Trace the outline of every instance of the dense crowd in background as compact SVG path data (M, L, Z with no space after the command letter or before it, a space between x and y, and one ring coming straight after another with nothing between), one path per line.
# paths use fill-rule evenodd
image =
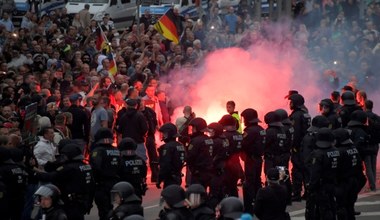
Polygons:
M213 219L217 209L217 219L232 219L240 217L243 212L260 215L262 220L268 218L265 208L265 188L258 192L264 180L248 179L240 165L235 168L238 156L230 160L222 156L209 164L210 170L199 171L197 153L191 155L193 137L190 131L203 134L206 130L221 134L236 126L232 140L246 140L248 129L242 134L242 128L226 117L216 124L206 126L198 117L196 121L190 105L183 108L184 117L173 118L173 112L178 103L170 102L176 94L170 94L167 83L160 82L161 78L170 76L172 71L188 74L202 65L207 55L221 48L236 47L247 48L263 41L293 45L314 63L320 75L321 86L331 91L331 96L320 102L321 114L326 116L333 128L368 125L361 112L345 116L340 109L348 104L350 114L355 111L372 112L373 104L365 92L375 91L379 82L380 56L380 2L368 1L361 12L359 0L307 0L292 2L292 17L263 16L260 20L254 20L253 8L242 0L237 8L218 8L216 1L211 1L202 18L195 20L186 15L180 16L175 8L179 41L178 45L163 38L153 27L157 18L145 11L139 21L124 30L115 30L111 15L106 14L100 22L91 19L88 6L73 16L68 14L65 8L53 11L40 17L36 13L26 12L18 27L13 23L11 9L3 10L0 26L0 172L0 201L0 213L12 219L30 219L31 214L37 219L40 214L33 211L34 194L40 198L40 206L45 207L41 198L52 198L53 207L61 207L64 200L64 210L55 210L53 219L80 219L91 210L93 198L98 208L100 219L107 219L110 211L113 219L122 219L112 207L111 201L124 213L143 215L141 201L147 188L147 164L151 171L151 182L164 187L161 196L165 201L159 218L168 220L172 209L183 219L194 219L188 208L203 208L204 219ZM291 146L289 137L281 143L289 146L287 158L276 159L276 154L265 154L264 171L267 177L267 187L273 187L282 200L275 208L281 219L286 219L285 206L301 199L301 191L306 195L305 171L297 170L297 150ZM377 146L369 153L358 148L361 143L352 138L359 151L358 155L364 161L369 184L368 191L376 191L376 158L378 147L377 133L367 126L364 130L371 146ZM236 185L238 180L257 184L249 188L254 194L244 196L244 205L228 196L237 196ZM99 28L105 33L111 48L112 57L97 48ZM352 204L343 204L341 200L356 201L355 195L346 199L340 194L337 198L338 215L343 206L347 216L354 216ZM356 184L351 189L357 197L365 182L359 172L352 174L363 179L353 181L352 175L341 177L339 184L348 179ZM307 114L307 109L297 91L290 91L289 98L295 108ZM307 205L324 219L336 219L322 208L334 210L330 207L311 208L319 202L309 198ZM326 127L322 118L308 120L307 126L301 127L303 133L298 138L299 146L309 127ZM185 159L187 163L186 192L180 187L171 185L181 184L182 172L163 173L175 167L182 170ZM324 131L314 139L323 147L332 147L331 131ZM265 124L279 126L281 115L278 111L265 114ZM271 31L277 23L289 27L284 36L275 36ZM293 168L292 174L301 174L291 178L299 185L291 186L288 167L291 151ZM246 129L253 123L247 117L258 123L251 110L243 116ZM37 103L35 119L25 119L32 103ZM340 145L348 144L345 131L334 132L336 139L342 138ZM228 102L226 111L239 120L239 115L234 112L235 102ZM110 63L114 58L118 69L115 74L110 74ZM223 168L224 162L234 164L231 169ZM227 189L222 190L216 182L226 183ZM321 189L311 188L310 198ZM215 155L236 154L220 150ZM165 167L168 162L177 161L168 155L176 158L178 163ZM229 182L223 179L227 174L234 176ZM331 192L322 191L328 196L323 199L331 200ZM276 185L284 185L288 192L280 190ZM214 197L206 197L207 186ZM207 176L207 172L218 174L215 178ZM84 181L67 179L71 175ZM287 116L281 119L284 125L289 120ZM120 164L125 164L124 168L112 169ZM320 219L308 212L310 219ZM344 106L338 105L341 94ZM162 138L164 146L156 146ZM375 118L373 127L380 124Z

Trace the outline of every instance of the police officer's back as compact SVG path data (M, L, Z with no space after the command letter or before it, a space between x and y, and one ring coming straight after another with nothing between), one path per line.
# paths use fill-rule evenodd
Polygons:
M75 144L67 144L62 149L60 153L67 157L67 161L53 172L49 173L37 173L37 177L42 181L48 182L51 181L61 190L62 195L61 197L64 203L64 209L69 219L84 219L85 213L89 212L92 206L92 197L94 189L94 181L91 166L83 163L83 156L81 151L81 147Z
M161 195L161 200L163 207L159 214L159 219L162 220L194 220L194 217L190 210L186 207L189 205L186 201L186 197L185 192L179 185L171 185L162 190Z
M212 139L204 134L207 129L206 121L202 118L194 118L190 123L192 131L191 137L187 153L186 160L188 166L191 172L191 183L193 184L197 183L201 184L205 187L208 187L211 178L213 165L214 143Z
M332 131L328 128L321 128L318 132L316 138L316 148L311 155L312 161L310 179L309 185L310 197L312 197L307 199L315 199L316 203L316 218L325 219L335 219L335 205L334 194L339 162L340 153L338 149L333 146L334 138Z
M176 141L177 133L177 129L175 125L171 123L167 123L162 126L159 130L162 134L162 139L166 143L159 147L159 167L160 165L159 173L159 177L156 185L159 189L162 182L164 183L164 188L172 184L180 185L182 181L181 179L182 173L181 173L183 166L185 158L185 151L184 146L180 143Z
M39 204L40 207L42 211L41 214L41 219L50 220L66 220L68 219L64 210L63 209L63 203L61 199L60 198L61 193L59 189L55 185L51 184L47 184L39 187L37 191L33 194L37 196L37 197Z
M282 220L290 219L290 218L287 212L286 214L287 198L288 195L285 186L281 185L279 181L280 181L280 174L278 168L272 168L267 171L267 178L268 186L260 189L257 194L255 203L253 209L254 214L261 220L267 220L271 219Z
M189 201L191 205L191 212L193 213L195 220L207 220L214 219L215 215L213 210L209 208L206 204L207 197L207 193L204 187L200 184L192 184L187 188L186 192L186 196Z
M27 182L27 178L26 173L22 166L15 163L11 158L11 154L10 150L4 147L0 147L0 176L2 177L2 181L5 187L3 190L7 193L4 199L2 205L6 206L1 208L5 215L1 218L8 219L6 218L18 219L21 217L22 209L23 209L24 197ZM2 208L7 208L6 210Z
M293 145L294 137L294 129L293 124L289 117L287 112L283 109L278 109L274 112L281 118L281 122L283 125L283 130L285 131L287 138L287 140L286 147L287 145L290 150Z
M137 156L135 152L137 145L132 138L125 138L119 143L118 147L121 153L121 164L119 172L120 180L130 183L134 187L136 195L141 199L145 192L147 188L146 182L147 168L145 161L141 157Z
M236 129L236 119L229 115L224 115L219 122L221 124L224 126L224 131L223 135L225 138L227 149L228 157L225 164L225 177L226 191L226 195L233 196L238 196L237 187L237 182L244 174L240 162L240 155L242 151L242 147L243 135L239 133Z
M143 211L143 207L141 205L141 201L139 197L135 194L133 186L130 183L126 182L119 182L113 186L110 192L111 194L111 199L112 203L115 207L114 208L109 214L109 219L116 220L123 219L126 217L133 215L138 215L142 216L144 215Z
M262 163L263 161L262 157L264 153L265 139L265 130L257 123L261 122L258 118L257 110L251 109L245 109L241 114L243 120L246 127L243 134L242 148L244 155L244 160L245 182L243 186L243 194L245 210L247 212L252 213L252 204L257 192L261 186L262 183L261 178Z
M113 140L113 134L111 130L107 128L100 128L94 136L94 150L91 152L90 163L93 169L94 177L96 185L95 198L95 202L97 205L99 211L99 215L101 219L105 218L111 209L110 195L109 193L113 185L119 181L118 173L120 166L120 151L112 146Z
M337 211L338 219L344 219L345 217L348 219L354 219L355 213L354 206L357 199L358 194L361 189L359 186L360 179L365 180L363 172L362 162L358 151L350 138L349 130L342 128L340 128L333 131L333 134L336 140L336 144L335 145L338 149L340 153L340 157L338 170L336 192Z
M367 121L367 115L364 111L360 110L355 110L357 111L352 112L350 121L349 121L347 125L350 132L351 139L358 150L362 158L364 159L364 157L372 153L371 149L370 140L370 136L368 130L368 126L365 125Z

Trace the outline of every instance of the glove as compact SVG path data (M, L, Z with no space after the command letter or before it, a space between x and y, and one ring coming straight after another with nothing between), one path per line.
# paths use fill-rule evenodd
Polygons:
M159 189L161 189L160 183L158 181L156 184L156 188Z

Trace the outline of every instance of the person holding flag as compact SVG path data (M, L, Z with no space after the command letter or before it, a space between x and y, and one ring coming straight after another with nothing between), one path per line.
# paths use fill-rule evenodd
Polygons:
M180 41L181 40L181 36L183 32L183 27L182 23L185 19L179 14L179 10L178 6L173 8L169 9L158 21L154 26L154 27L162 36L178 45Z

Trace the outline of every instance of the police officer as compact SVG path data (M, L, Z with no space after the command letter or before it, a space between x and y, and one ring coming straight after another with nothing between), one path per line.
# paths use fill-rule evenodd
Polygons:
M320 128L328 128L330 125L330 121L326 117L322 115L318 115L312 119L312 123L310 128L308 128L307 132L308 132L304 137L301 144L302 145L301 149L302 159L303 157L303 162L305 166L305 181L307 184L310 180L310 176L311 162L311 155L312 151L316 148L315 144L316 140L316 135Z
M101 220L106 219L109 212L112 208L111 204L110 191L113 185L119 181L118 173L120 165L120 151L112 146L113 140L113 134L111 130L107 128L100 128L97 132L94 137L94 150L91 152L90 163L92 167L95 181L96 185L95 198L95 202L98 208L98 213Z
M314 199L316 206L314 207L306 207L306 211L305 216L312 216L310 219L326 219L324 220L335 219L336 214L335 205L334 193L340 154L339 150L333 146L335 138L332 132L329 128L321 128L318 132L316 138L316 147L311 156L312 160L310 179L308 187L310 194L307 200ZM316 213L313 217L312 213Z
M135 153L137 145L133 139L129 138L125 138L119 143L118 148L121 153L121 164L119 172L120 180L130 183L134 187L136 196L137 195L141 200L147 189L146 179L147 171L147 166L144 160Z
M207 198L207 194L205 188L200 184L192 184L187 188L186 192L186 196L189 201L191 205L191 212L193 213L195 220L209 220L214 218L214 211L207 206L206 204Z
M111 200L114 207L112 211L109 215L108 219L115 220L122 220L126 217L133 215L139 215L143 216L143 208L141 205L141 201L139 197L135 194L134 188L130 183L126 182L119 182L113 186L110 192L111 196Z
M210 185L210 181L212 178L213 170L214 142L210 137L206 136L204 132L208 131L207 130L207 125L206 121L202 118L194 118L190 123L191 129L191 137L186 158L187 165L191 173L191 184L202 184L206 188Z
M273 111L267 113L264 117L264 121L268 126L266 130L265 150L264 157L265 160L264 165L264 172L266 173L270 168L274 168L280 166L288 167L289 160L290 156L290 150L286 144L287 142L287 137L282 125L280 116Z
M184 164L185 158L185 151L184 146L180 143L176 141L177 136L178 138L177 130L176 126L171 123L165 123L159 130L162 136L162 140L166 143L159 147L159 177L155 187L161 188L160 184L163 182L165 188L170 185L175 184L180 185L182 182L182 174L181 172Z
M243 203L236 197L227 197L222 200L219 206L219 212L216 216L216 219L221 220L230 220L239 219L243 213L243 208L244 210Z
M1 217L3 219L20 219L22 213L24 202L24 197L27 181L27 175L23 167L15 163L11 158L11 154L10 150L4 147L0 147L0 176L2 177L2 181L5 187L3 189L6 193L3 198L0 198L0 200L3 200L2 205L6 207L1 207L3 214Z
M342 126L344 128L346 127L351 118L351 114L355 111L357 110L361 110L361 107L357 105L355 98L355 94L351 91L345 91L341 96L341 101L343 105L337 112L340 118L341 118Z
M294 137L294 128L292 122L289 118L288 113L283 109L278 109L274 112L279 116L284 127L283 128L287 136L287 144L285 145L289 146L289 148L290 150L293 145Z
M208 205L213 209L219 204L224 197L224 177L225 163L228 157L228 149L226 145L225 146L226 141L223 135L223 126L220 124L215 122L208 125L208 132L214 143L214 147L213 151L214 155L213 160L213 170L214 174L210 184L209 197Z
M91 166L83 163L83 157L81 147L76 144L67 144L62 149L60 153L67 157L67 161L53 172L47 173L36 173L36 175L41 181L52 182L61 190L62 195L61 197L64 203L64 209L69 220L70 219L84 219L85 213L89 213L92 206L94 187L93 175Z
M257 123L262 122L258 119L258 115L256 110L249 108L244 110L241 114L245 127L243 135L242 148L244 155L244 160L245 182L243 186L243 195L245 210L245 212L251 213L253 212L253 208L252 204L257 192L261 187L262 182L261 179L262 162L263 164L262 156L264 155L265 137L265 130Z
M338 149L340 153L339 170L337 178L336 196L337 210L337 215L338 219L355 219L355 214L354 205L357 199L358 194L360 190L358 186L358 178L365 179L363 172L362 162L358 151L350 138L349 130L343 128L339 128L335 130L334 129L333 134L336 140L336 144L335 145Z
M62 210L63 203L61 199L60 198L61 193L59 189L55 185L51 184L45 184L47 185L43 185L33 194L37 197L39 205L40 206L42 210L42 214L41 219L50 220L66 220L68 219L63 209Z
M162 220L193 220L195 219L193 215L189 209L187 208L190 204L186 201L186 197L185 192L179 185L171 185L162 190L161 195L161 199L160 204L163 205L163 209L160 211L159 215L159 219Z
M324 99L320 101L319 106L319 110L322 115L326 117L327 117L330 122L331 126L330 128L333 130L334 130L341 127L341 119L334 109L334 104L331 99Z
M238 197L237 182L242 175L244 175L240 162L240 154L242 150L242 146L243 136L236 129L236 119L230 115L224 115L219 122L221 124L224 126L224 131L223 135L225 138L225 144L228 150L227 149L228 156L225 165L224 181L225 187L225 195Z
M287 201L287 191L285 187L280 183L280 179L281 179L279 170L276 168L270 168L267 172L267 181L268 185L265 187L260 189L257 194L255 203L253 209L254 214L260 219L263 220L275 219L278 220L285 220L290 219L289 215L286 211Z
M301 197L302 185L304 181L304 168L301 156L300 149L302 140L311 124L311 118L307 110L304 105L305 101L303 96L299 94L294 94L289 97L290 102L289 106L292 111L289 117L293 124L294 128L294 136L293 145L291 151L291 159L293 167L292 168L293 197L293 201L300 201Z

